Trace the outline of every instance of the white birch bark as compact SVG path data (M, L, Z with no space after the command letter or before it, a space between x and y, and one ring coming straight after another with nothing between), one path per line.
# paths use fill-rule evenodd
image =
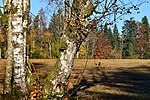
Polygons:
M57 74L56 75L51 81L53 87L52 90L52 94L55 95L62 93L62 95L61 95L62 97L65 89L66 84L67 85L69 78L70 77L73 66L75 56L82 42L87 36L87 34L85 35L82 34L80 30L78 30L78 27L83 28L84 31L86 32L85 26L79 22L84 18L80 18L79 20L79 17L82 17L85 13L84 11L88 9L86 8L90 5L91 7L91 4L92 0L87 0L86 3L82 3L86 1L80 1L82 2L75 1L75 3L78 3L79 7L78 9L80 9L77 15L76 12L77 11L73 11L73 8L71 14L70 12L70 7L68 6L66 6L65 10L66 10L65 14L64 31L63 35L62 40L65 40L67 44L67 48L66 49L61 51L61 55L59 61L60 68L57 70ZM72 32L68 33L69 32L68 30L70 26L69 26L71 24L67 24L70 19L71 23L75 26L71 26L75 30ZM69 0L66 0L66 3L69 4ZM78 14L79 14L81 15L78 16ZM69 15L72 14L74 15ZM72 16L71 18L69 17ZM79 39L78 37L79 35ZM67 32L67 35L66 33ZM60 95L59 96L60 98Z
M57 72L57 74L55 78L51 81L52 85L53 85L52 94L62 93L63 94L65 88L63 87L67 85L68 81L69 78L72 70L75 56L78 48L77 43L72 39L68 39L70 38L66 37L65 36L68 47L67 49L61 52L61 55L59 60L60 62L59 61L60 65L60 68ZM57 87L59 86L60 88Z
M27 29L27 22L28 22L26 17L27 11L26 11L28 6L27 5L29 4L29 0L12 0L12 5L14 5L14 7L17 7L17 11L16 12L12 14L12 27L13 25L12 31L12 35L13 51L13 88L15 92L15 93L19 93L21 92L25 94L27 93L26 76L26 33L25 29Z
M16 14L15 12L13 15L12 22L13 29L12 30L13 35L12 36L13 48L14 46L13 51L13 60L14 60L13 64L14 68L12 69L14 69L13 74L13 89L18 92L26 93L27 89L26 84L26 68L24 56L24 42L25 42L24 40L25 36L24 38L23 27L23 15L22 6L23 8L22 1L20 0L21 1L15 0L12 1L12 2L15 7L17 7L18 10Z

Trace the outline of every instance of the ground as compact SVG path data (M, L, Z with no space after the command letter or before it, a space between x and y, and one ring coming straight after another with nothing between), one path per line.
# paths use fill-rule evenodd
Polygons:
M125 60L117 59L88 59L76 59L75 62L72 74L71 75L70 82L72 82L74 86L74 88L70 93L70 98L75 98L79 100L149 100L150 96L150 60L130 59L123 59ZM32 59L34 60L30 60L33 64L34 65L38 75L43 78L48 75L48 72L53 69L51 69L51 65L52 67L56 61L55 59ZM4 80L4 72L6 64L6 60L2 59L1 61L0 59L0 93L2 93L3 89L2 90L3 85L2 84Z

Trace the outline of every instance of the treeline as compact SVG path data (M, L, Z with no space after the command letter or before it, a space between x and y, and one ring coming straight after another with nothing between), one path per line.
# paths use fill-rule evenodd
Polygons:
M118 32L118 29L116 23L114 26L112 31L111 28L108 28L107 25L104 25L103 29L98 36L97 42L95 48L95 53L96 58L116 58L125 59L130 58L135 59L139 58L142 59L146 59L150 58L150 27L148 21L148 19L145 15L140 22L137 21L132 18L129 20L125 20L122 29L121 33Z
M90 34L86 40L82 45L78 53L77 54L77 58L88 58L115 59L122 59L131 58L135 59L138 58L145 59L150 58L150 28L147 17L145 15L140 22L138 22L134 19L126 20L124 22L121 33L119 33L118 29L116 24L113 25L113 28L108 26L107 23L103 25L98 26L97 27L94 32ZM29 57L32 58L57 58L60 54L59 46L63 44L59 44L60 38L58 38L62 35L63 25L64 27L63 15L61 11L62 10L58 10L58 13L54 14L53 15L50 20L51 21L47 21L45 14L43 9L41 8L37 16L34 16L30 15L30 19L29 28L27 36L27 52ZM7 36L6 23L7 17L3 15L5 17L0 19L0 58L6 58L7 42ZM0 15L4 14L0 10Z

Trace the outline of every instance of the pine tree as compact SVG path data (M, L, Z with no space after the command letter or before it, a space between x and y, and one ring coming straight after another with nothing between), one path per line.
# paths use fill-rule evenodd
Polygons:
M123 53L123 58L133 58L133 56L135 56L136 51L135 53L136 49L136 37L137 29L137 25L135 20L129 19L131 20L127 20L124 22L123 31L122 31L124 35L125 41L124 39Z
M146 48L145 49L145 55L142 55L145 57L143 58L147 58L150 57L150 28L147 17L145 15L142 19L142 25L144 33L144 37L146 40L146 42L145 47L148 47Z
M110 27L108 29L108 25L106 24L105 23L103 33L105 34L108 39L108 42L111 43L111 44L114 49L114 43L115 45L114 41L114 37L112 31Z
M119 50L119 34L118 29L116 24L115 23L113 31L114 43L114 48L115 50Z
M115 45L113 33L110 27L108 30L108 38L111 44L113 49L114 49L114 45Z

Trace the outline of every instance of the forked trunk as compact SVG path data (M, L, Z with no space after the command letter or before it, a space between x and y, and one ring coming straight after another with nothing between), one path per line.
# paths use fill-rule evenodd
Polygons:
M62 33L62 36L60 41L62 41L62 44L59 45L63 47L59 47L61 54L58 61L56 65L53 69L56 69L48 76L52 75L54 76L48 79L51 81L52 93L54 95L61 98L64 94L66 91L66 87L68 83L72 70L74 61L77 51L78 51L81 44L83 40L87 37L88 33L87 29L84 27L86 26L84 18L87 18L83 15L87 15L86 11L88 7L92 6L92 0L83 1L81 0L79 3L78 0L73 0L73 5L72 3L73 8L70 7L70 0L65 0L65 8L64 29ZM66 44L66 47L62 46L65 44ZM89 13L90 16L93 13ZM90 12L91 8L90 10L87 10ZM78 11L78 12L75 11L79 10ZM79 15L81 16L78 16Z
M77 42L76 42L73 40L68 38L66 41L67 45L68 46L66 50L62 48L63 49L59 51L61 51L61 55L59 59L60 68L57 70L57 74L55 78L51 81L52 85L53 85L52 94L61 94L62 92L62 96L64 92L66 87L64 86L67 86L69 77L70 77L72 70L75 56L79 46L78 46Z

